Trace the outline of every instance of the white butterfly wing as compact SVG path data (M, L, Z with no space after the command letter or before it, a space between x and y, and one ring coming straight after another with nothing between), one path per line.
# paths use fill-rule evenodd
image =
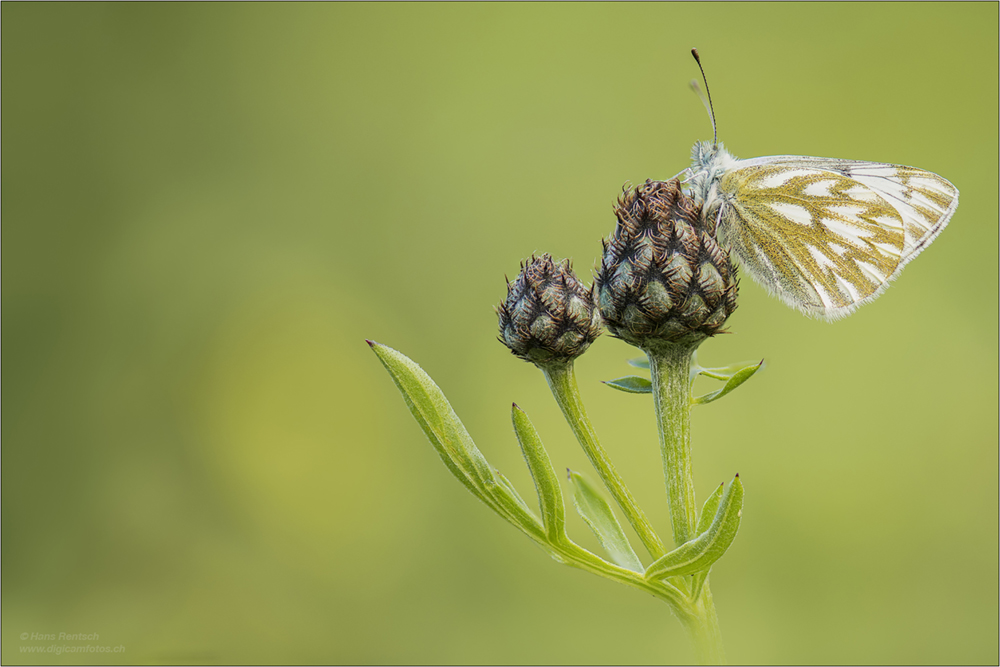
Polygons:
M777 156L734 161L718 180L719 234L749 274L757 281L788 304L812 316L834 321L879 296L907 263L938 235L958 207L958 191L950 182L928 171L890 164L795 156Z

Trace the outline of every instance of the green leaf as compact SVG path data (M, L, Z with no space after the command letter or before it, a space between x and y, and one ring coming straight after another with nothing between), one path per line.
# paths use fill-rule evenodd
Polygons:
M763 362L751 361L747 361L723 367L714 367L710 368L702 367L692 362L692 372L694 373L721 380L727 380L732 377L735 373L746 367L758 365Z
M744 490L738 474L723 494L711 524L708 529L651 564L644 574L647 579L661 579L672 576L691 574L708 570L730 547L738 531L741 519Z
M723 495L725 485L721 483L705 502L701 511L696 529L696 534L702 534L709 529L714 518ZM699 596L709 576L710 568L696 573L692 574L692 592L691 597L696 600Z
M515 404L512 407L512 421L525 460L528 466L535 484L544 525L550 541L558 542L566 540L565 523L565 506L558 478L547 453L535 429L525 412Z
M644 356L642 357L635 358L628 360L628 364L634 367L645 369L649 369L650 365L648 357Z
M652 384L649 379L639 376L626 376L609 381L602 382L611 387L627 393L640 394L645 394L652 393Z
M716 513L724 492L725 484L721 484L716 489L709 497L704 504L700 514L696 529L696 534L700 534L709 529Z
M764 366L762 361L741 368L729 375L726 385L721 389L693 399L693 404L706 404L715 401L729 393L745 382ZM728 370L729 366L727 369L702 369L701 374L707 375L721 379L725 379L725 375L712 375L703 371L712 370Z
M643 572L642 566L608 503L600 493L587 479L577 472L568 471L570 479L574 487L574 504L578 512L598 538L613 563L636 572Z
M412 414L448 469L475 495L509 521L530 535L541 536L543 529L536 517L520 507L524 503L511 502L509 490L495 473L472 439L441 390L417 364L396 350L380 344L368 341L372 349L386 368L402 395Z

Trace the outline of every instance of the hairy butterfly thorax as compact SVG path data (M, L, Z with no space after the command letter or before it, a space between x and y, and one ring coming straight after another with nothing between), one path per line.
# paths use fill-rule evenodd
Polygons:
M697 142L692 149L692 158L691 175L687 181L690 193L695 203L703 209L703 217L714 226L714 215L718 213L719 208L722 203L719 199L718 185L721 179L726 172L731 169L736 160L722 145L708 142Z

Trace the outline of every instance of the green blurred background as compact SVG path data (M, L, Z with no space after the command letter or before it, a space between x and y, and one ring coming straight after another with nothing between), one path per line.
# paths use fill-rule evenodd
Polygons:
M511 400L528 410L558 466L590 470L536 372L496 342L494 307L521 259L536 251L572 258L587 277L613 224L611 206L625 180L665 179L686 167L691 143L711 137L707 114L686 85L698 72L687 51L699 47L711 79L721 138L738 157L796 154L896 162L937 171L961 188L961 204L949 228L880 300L835 325L805 319L745 280L730 334L704 344L700 360L714 365L765 357L770 367L743 389L695 414L695 473L700 497L739 471L748 491L743 529L712 581L729 657L736 663L997 663L998 5L983 4L2 4L3 662L631 663L686 662L694 657L680 626L655 599L555 563L468 494L442 466L364 339L372 338L411 355L440 383L487 457L527 495L532 491L508 420ZM597 383L627 373L628 346L604 336L578 364L584 397L608 449L654 524L669 531L650 404ZM26 655L22 633L99 633L98 645L126 646L123 655ZM597 543L574 515L570 534L594 549Z

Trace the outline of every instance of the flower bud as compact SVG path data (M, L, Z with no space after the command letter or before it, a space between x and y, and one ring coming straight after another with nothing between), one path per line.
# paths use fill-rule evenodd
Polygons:
M726 320L736 307L737 287L736 273L729 255L700 221L700 210L680 189L680 183L676 179L666 182L649 180L633 190L625 188L615 207L617 226L611 238L605 242L601 267L596 277L599 308L608 328L614 336L643 349L661 342L697 345L703 340L720 332Z
M520 273L515 281L507 283L506 301L498 306L500 340L519 358L540 365L569 362L584 352L600 333L600 316L594 304L593 289L585 287L577 278L570 266L569 259L556 264L548 253L537 258L533 256L522 264Z

